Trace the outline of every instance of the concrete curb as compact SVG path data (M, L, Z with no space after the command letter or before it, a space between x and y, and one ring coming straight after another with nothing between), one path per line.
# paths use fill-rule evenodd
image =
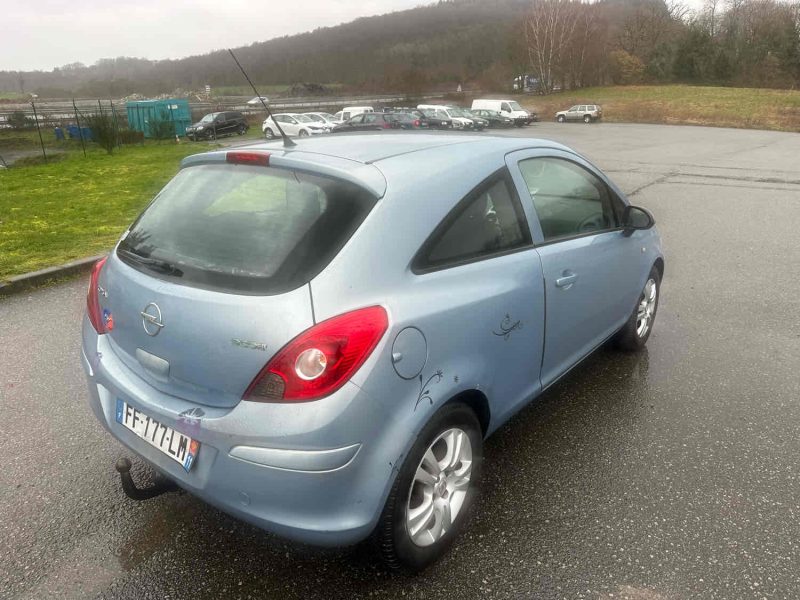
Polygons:
M51 267L36 271L12 277L4 281L0 281L0 297L18 293L34 288L49 282L86 271L90 270L95 263L107 254L94 256L69 262L59 266Z

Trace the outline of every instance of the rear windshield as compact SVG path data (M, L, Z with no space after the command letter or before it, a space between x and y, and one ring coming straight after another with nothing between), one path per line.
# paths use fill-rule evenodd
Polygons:
M267 167L223 164L194 166L183 169L162 191L133 225L118 247L117 255L130 266L178 283L222 291L251 294L276 294L291 290L308 282L328 264L359 226L376 202L376 197L354 184L310 174Z

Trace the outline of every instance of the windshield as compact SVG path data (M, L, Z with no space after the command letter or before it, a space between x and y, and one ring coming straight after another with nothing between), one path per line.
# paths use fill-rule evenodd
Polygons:
M219 113L212 113L206 115L201 119L200 123L205 123L212 122L217 115Z
M118 246L118 257L135 268L187 285L243 293L275 294L293 289L309 281L325 267L359 226L376 201L369 193L353 184L300 172L254 166L220 164L188 167L179 172L138 219Z
M512 110L515 111L520 111L524 110L517 101L510 101L509 104Z
M296 115L292 115L298 122L302 122L306 123L315 121L309 115L301 114L294 114Z
M325 122L325 120L322 116L315 114L308 114L304 116L308 117L311 120L317 122Z

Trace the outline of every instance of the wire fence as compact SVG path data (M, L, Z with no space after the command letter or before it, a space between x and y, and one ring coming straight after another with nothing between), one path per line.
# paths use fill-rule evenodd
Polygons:
M97 115L106 115L112 120L117 144L128 143L132 140L144 142L144 137L132 137L126 134L129 129L135 129L129 123L125 100L74 99L62 100L33 100L29 103L0 103L0 131L23 127L36 129L44 161L49 160L43 137L55 135L57 140L79 140L85 156L87 143L92 140L91 129L86 125ZM347 106L362 106L403 105L410 102L442 97L443 92L431 92L420 94L381 94L328 97L317 96L279 99L268 102L272 112L302 112L321 111L334 113ZM265 117L261 103L248 97L228 97L203 101L188 102L193 122L199 120L204 114L223 111L238 111L251 121Z

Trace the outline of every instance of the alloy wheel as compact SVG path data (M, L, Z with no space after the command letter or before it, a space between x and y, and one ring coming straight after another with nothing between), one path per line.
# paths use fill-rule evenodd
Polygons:
M452 526L462 508L469 488L472 471L472 446L469 436L463 429L451 428L440 434L427 449L416 471L410 488L406 512L406 525L410 538L415 545L423 547L431 545L440 540Z
M637 335L641 338L647 334L651 326L655 312L657 296L657 286L655 280L651 278L647 281L638 306L636 327Z

